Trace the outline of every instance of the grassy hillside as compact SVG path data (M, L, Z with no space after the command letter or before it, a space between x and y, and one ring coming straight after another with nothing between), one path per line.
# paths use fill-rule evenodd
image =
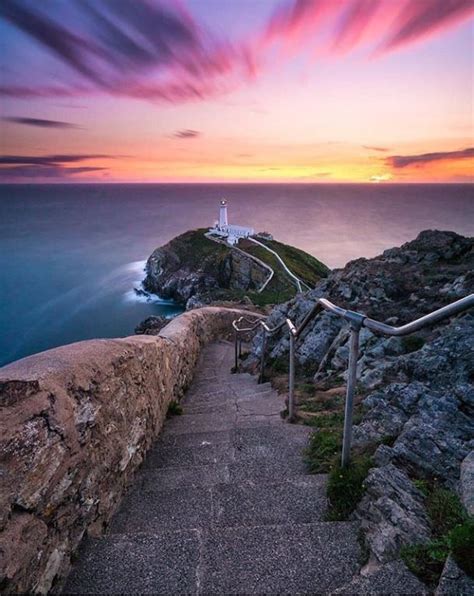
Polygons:
M287 301L295 295L297 290L294 280L289 276L275 256L262 247L242 238L237 246L240 250L258 258L274 270L274 276L263 292L228 289L219 290L219 299L228 300L240 300L247 295L255 305L262 306L270 304L276 304ZM184 233L171 241L172 250L183 264L191 270L213 272L226 257L232 249L226 245L214 242L205 236L207 229L203 228ZM326 277L329 269L315 258L301 250L279 242L258 239L279 254L291 271L312 288L321 277Z
M326 277L330 271L329 268L317 259L302 250L289 245L284 244L275 240L272 241L258 238L258 240L276 252L283 260L289 269L298 277L312 288L322 277Z

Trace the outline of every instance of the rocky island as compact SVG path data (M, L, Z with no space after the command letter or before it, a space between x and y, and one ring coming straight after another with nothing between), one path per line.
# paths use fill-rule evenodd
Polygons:
M300 288L306 290L311 288L329 273L328 267L310 255L299 249L279 242L265 235L241 238L234 244L230 244L209 233L206 228L189 231L175 238L165 245L156 249L149 258L146 265L146 277L143 284L145 290L173 300L189 309L207 304L226 301L239 302L245 298L247 303L259 306L281 303L293 297ZM297 278L301 284L299 289Z

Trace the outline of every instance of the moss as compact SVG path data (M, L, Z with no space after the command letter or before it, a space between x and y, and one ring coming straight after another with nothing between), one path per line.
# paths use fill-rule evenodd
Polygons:
M405 353L410 353L416 351L420 349L425 345L425 341L422 337L414 335L407 336L403 336L401 341L403 349Z
M400 554L408 569L428 585L432 586L436 586L438 582L444 566L445 561L448 555L449 549L446 541L440 540L425 543L407 546L402 548Z
M454 558L459 567L465 571L471 578L474 578L474 518L470 518L463 523L463 524L453 528L448 537L448 542Z
M328 479L327 494L329 502L329 509L325 518L330 521L338 521L347 520L349 516L354 510L364 493L364 482L372 465L372 459L368 456L354 456L348 466L343 468L338 464L331 469Z
M183 413L183 409L180 404L176 401L172 400L169 405L168 407L167 414L167 418L178 415L182 415Z

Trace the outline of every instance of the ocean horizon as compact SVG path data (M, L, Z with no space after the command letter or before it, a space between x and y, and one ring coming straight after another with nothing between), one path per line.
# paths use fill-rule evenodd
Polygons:
M220 198L229 200L229 221L272 233L279 240L305 250L332 268L343 267L348 261L361 257L372 257L412 239L423 229L451 230L466 236L474 236L474 196L472 184L375 184L177 183L155 184L148 183L0 184L0 261L2 272L0 284L0 365L57 346L85 339L127 336L133 334L136 324L151 314L173 317L183 309L169 301L138 295L135 290L140 288L146 260L154 249L189 229L212 226L217 217Z

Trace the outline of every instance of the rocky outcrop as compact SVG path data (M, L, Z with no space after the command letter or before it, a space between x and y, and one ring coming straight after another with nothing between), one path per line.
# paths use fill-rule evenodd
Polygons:
M232 290L258 290L269 276L269 271L255 260L239 251L204 237L205 230L194 230L177 237L164 246L156 249L149 258L146 265L146 277L143 285L146 290L160 295L165 298L170 298L183 305L193 306L217 300L224 300L230 297Z
M162 328L164 328L169 322L169 320L162 316L157 316L153 315L148 317L142 321L137 325L135 329L135 333L139 335L141 334L146 335L158 335Z
M416 239L398 248L388 249L381 255L372 259L358 259L347 264L343 269L333 270L327 277L318 282L313 290L275 308L270 315L269 324L275 324L288 315L294 322L300 320L318 298L325 297L344 308L357 311L390 324L401 325L453 301L474 291L474 238L466 238L455 233L428 230L420 233ZM298 364L308 372L315 374L324 358L323 375L338 374L345 369L348 351L348 338L345 322L324 311L320 316L310 323L298 341L296 355ZM396 357L401 353L410 351L413 347L402 339L377 337L363 329L361 340L365 360L360 363L362 382L373 360L377 360L378 375L381 375L380 356ZM279 358L288 352L287 334L285 330L270 341L270 358ZM257 336L253 351L258 355L261 338ZM378 381L368 376L367 383L375 387ZM420 342L425 338L422 332Z
M170 402L179 399L191 380L202 344L228 333L232 320L241 315L241 311L221 308L205 308L186 313L173 320L156 336L138 336L121 339L84 341L31 356L0 369L1 442L0 549L0 589L7 593L45 592L57 589L69 568L71 554L75 551L85 533L93 535L103 531L146 452L160 431Z
M296 293L295 277L285 267L290 266L295 269L303 282L307 287L327 275L329 268L310 255L294 247L272 240L260 238L258 244L249 240L241 240L238 246L231 247L217 237L211 238L206 235L207 230L199 229L186 232L164 246L156 249L148 259L146 267L147 276L142 284L145 290L163 297L172 299L189 309L212 303L220 303L228 301L241 303L249 300L249 296L254 297L258 305L274 304ZM285 264L284 268L275 255L280 256Z
M366 493L353 516L361 522L370 555L371 564L380 569L398 559L401 546L430 540L433 530L426 514L423 496L414 484L413 479L433 480L458 493L470 514L473 506L474 392L474 313L467 313L406 338L378 336L363 328L360 335L361 350L358 365L358 393L362 397L362 420L353 430L353 444L359 448L380 444L373 458L374 465L365 482ZM343 307L361 312L389 324L400 325L464 296L474 292L474 240L449 232L426 231L402 247L388 250L374 259L359 259L332 273L312 291L274 309L268 322L272 325L289 315L294 322L300 320L319 297L326 297ZM296 351L299 371L312 376L321 388L345 381L349 352L349 335L346 322L324 311L310 324L298 341ZM459 594L467 579L452 563L447 566L441 593L454 593L453 577L457 577ZM287 329L270 342L270 359L288 357ZM257 336L248 363L251 368L260 354L261 337Z

